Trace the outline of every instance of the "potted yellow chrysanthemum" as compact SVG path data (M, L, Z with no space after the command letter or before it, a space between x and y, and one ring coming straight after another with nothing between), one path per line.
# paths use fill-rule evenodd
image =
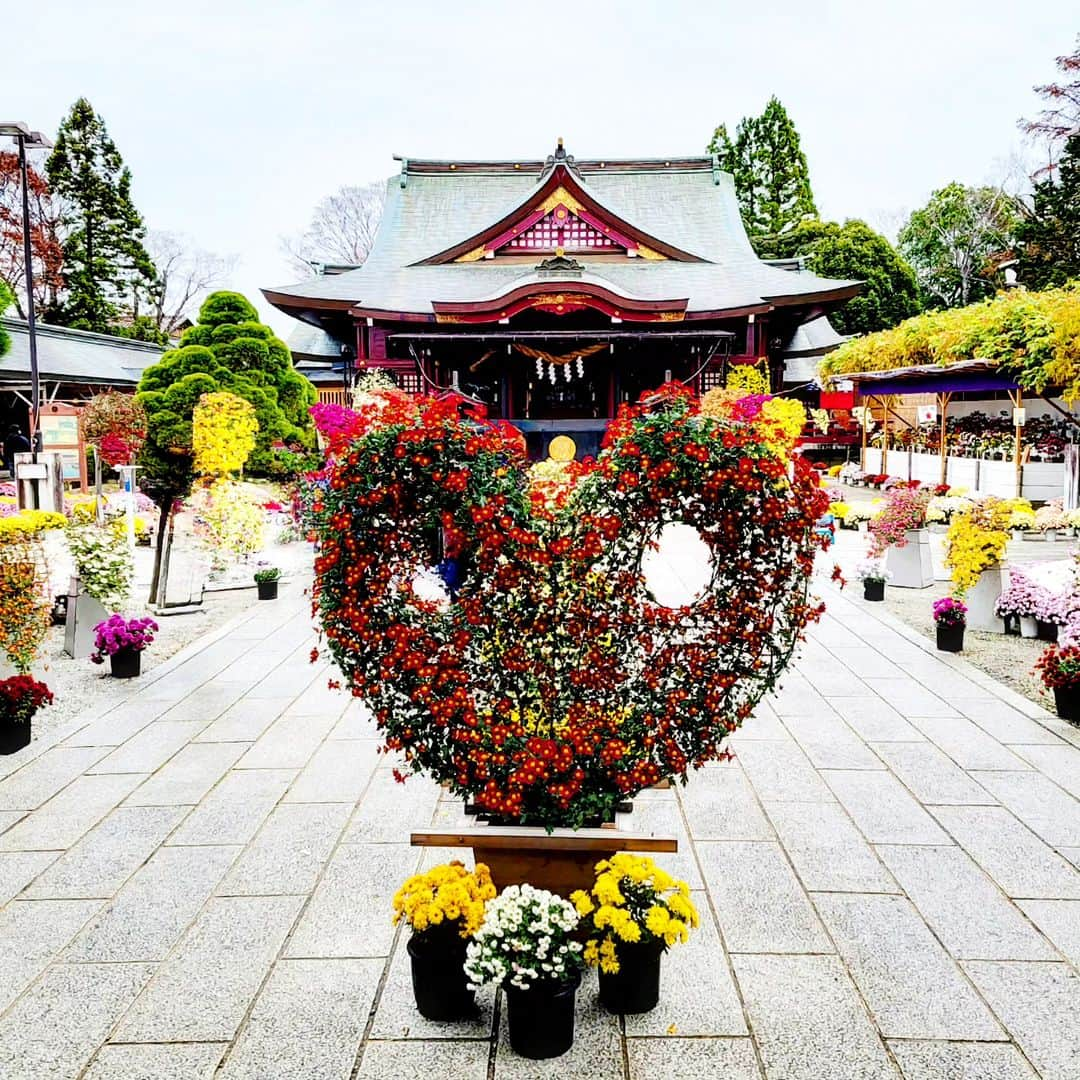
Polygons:
M587 936L583 956L586 963L599 969L600 1001L608 1011L616 1013L638 1013L652 1010L659 1000L660 957L669 947L687 940L690 930L699 926L699 916L690 898L688 884L671 877L648 857L618 854L596 863L596 880L590 892L579 890L570 895Z
M455 861L409 878L396 893L393 900L395 926L404 918L413 931L407 947L411 962L413 989L418 1010L427 1020L446 1021L465 1018L474 1011L474 993L468 989L464 966L467 943L483 923L486 902L495 897L496 892L487 866L479 862L472 873L460 862Z

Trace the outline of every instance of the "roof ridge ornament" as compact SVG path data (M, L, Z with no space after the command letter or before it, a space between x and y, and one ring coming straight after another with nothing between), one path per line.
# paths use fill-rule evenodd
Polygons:
M547 157L540 177L541 181L548 176L557 165L561 165L573 172L578 179L583 182L582 178L577 166L573 155L568 155L565 148L563 137L558 136L555 152Z
M544 259L537 265L536 270L539 277L560 277L569 276L580 277L585 270L585 266L578 260L564 254L563 249L559 248L556 252L555 256Z

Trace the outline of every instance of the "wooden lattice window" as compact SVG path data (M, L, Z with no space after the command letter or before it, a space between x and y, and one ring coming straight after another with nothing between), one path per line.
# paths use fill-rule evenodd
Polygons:
M702 373L700 377L701 387L703 393L716 388L720 388L724 386L724 372L718 368L714 370L707 370Z
M502 250L510 252L554 252L558 247L567 252L581 253L623 250L611 238L560 205L522 233L510 239Z
M393 373L400 389L405 392L411 394L419 394L421 391L421 382L419 374L415 372L399 372Z

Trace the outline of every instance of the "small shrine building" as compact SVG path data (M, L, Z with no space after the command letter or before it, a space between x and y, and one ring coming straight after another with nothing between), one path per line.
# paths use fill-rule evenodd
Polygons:
M785 355L804 356L808 340L830 341L827 315L859 291L862 283L821 278L792 260L771 263L756 257L742 224L732 179L712 157L576 161L560 143L544 161L442 161L400 158L400 172L388 181L383 219L368 259L358 268L332 267L302 283L263 290L266 300L304 324L291 343L297 363L332 401L361 369L383 368L409 393L455 390L486 405L490 415L509 419L525 433L532 455L543 455L555 434L570 434L580 454L595 453L604 429L620 403L673 378L702 392L725 382L728 365L767 362L775 388L784 382Z

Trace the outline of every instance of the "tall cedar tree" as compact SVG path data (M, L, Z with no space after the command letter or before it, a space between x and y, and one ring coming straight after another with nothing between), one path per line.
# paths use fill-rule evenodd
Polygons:
M732 174L743 221L755 250L767 247L770 238L777 238L793 229L800 221L818 216L811 188L807 160L802 150L800 137L785 108L776 97L772 97L760 117L744 117L739 123L733 140L723 123L716 129L708 148L709 153L717 155L722 169Z
M892 327L922 310L915 272L899 255L887 240L860 220L847 220L843 224L810 220L801 222L793 229L775 240L769 251L769 257L787 258L802 256L810 270L826 277L861 280L866 283L863 292L828 317L836 329L843 334L864 334Z
M48 316L49 321L76 328L153 340L163 340L145 317L145 309L158 283L155 267L143 244L147 229L131 198L131 174L106 129L104 121L85 98L79 98L61 123L54 148L45 167L53 192L62 202L64 299Z
M1022 218L1016 230L1020 261L1020 281L1029 288L1039 290L1062 285L1073 279L1080 279L1080 132L1070 137L1059 160L1055 176L1049 176L1035 184L1032 208Z
M136 393L147 414L147 437L139 455L141 489L158 504L160 522L150 598L161 603L165 592L162 558L173 503L187 494L194 479L192 440L193 410L203 394L227 390L254 405L259 426L255 451L249 456L246 468L256 475L275 474L274 444L281 443L314 446L314 431L308 408L317 400L314 386L294 369L288 348L266 325L259 323L256 309L239 293L221 291L210 294L199 310L198 323L184 332L179 348L166 351L161 361L145 370Z

